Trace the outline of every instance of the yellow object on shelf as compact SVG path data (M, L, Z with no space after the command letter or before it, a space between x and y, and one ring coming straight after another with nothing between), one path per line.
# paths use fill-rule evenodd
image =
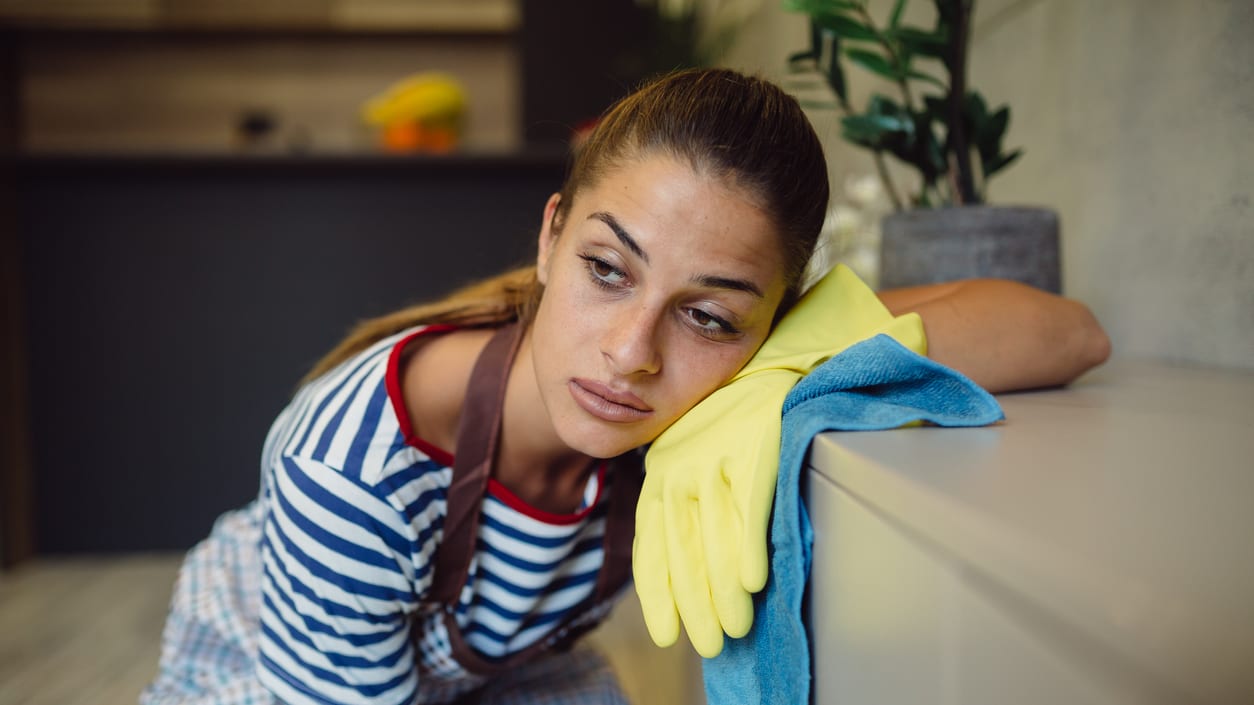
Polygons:
M361 114L364 122L378 129L382 147L388 151L445 153L455 149L460 140L467 111L466 95L460 83L452 75L436 72L421 72L402 79L365 103Z

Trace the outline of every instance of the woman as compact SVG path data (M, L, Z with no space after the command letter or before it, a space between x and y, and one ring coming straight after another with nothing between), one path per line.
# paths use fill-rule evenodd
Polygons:
M251 506L221 518L209 539L194 548L182 570L164 640L161 675L145 694L145 702L290 703L524 702L541 692L548 702L622 702L610 672L593 655L558 653L604 616L627 576L631 519L643 446L745 364L794 300L827 207L828 188L821 146L796 102L768 83L719 69L667 75L612 107L577 155L566 183L544 206L536 267L502 275L444 300L367 322L316 366L266 438L261 496ZM970 282L883 294L890 310L921 313L933 356L994 390L1064 383L1106 357L1106 337L1082 305L1004 282Z

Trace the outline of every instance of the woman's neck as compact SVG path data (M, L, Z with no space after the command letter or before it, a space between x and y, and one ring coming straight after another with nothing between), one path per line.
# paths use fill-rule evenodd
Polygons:
M541 399L533 365L531 336L528 330L513 362L507 385L502 430L494 476L522 500L537 508L554 513L569 513L575 511L582 501L589 476L596 466L594 459L567 446L559 437Z
M570 513L581 504L589 473L594 466L590 458L571 449L558 437L541 400L533 366L530 334L524 337L509 373L503 417L503 424L493 476L518 497L532 506L553 513ZM415 434L441 448L456 453L457 430L474 364L492 334L491 330L467 329L437 336L414 347L402 373L405 402Z

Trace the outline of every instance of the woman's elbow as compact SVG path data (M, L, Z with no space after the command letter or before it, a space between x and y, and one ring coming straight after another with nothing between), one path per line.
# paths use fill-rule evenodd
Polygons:
M1108 335L1096 317L1085 304L1072 300L1070 302L1075 308L1075 322L1070 327L1070 343L1067 348L1072 352L1069 356L1071 367L1065 381L1070 382L1085 372L1106 362L1111 355L1112 345Z

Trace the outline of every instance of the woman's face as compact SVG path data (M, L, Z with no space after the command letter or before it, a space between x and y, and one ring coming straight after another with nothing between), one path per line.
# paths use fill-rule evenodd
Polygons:
M579 191L556 232L552 227L558 196L550 198L540 239L538 273L545 290L532 330L533 360L541 397L560 439L570 448L595 457L611 457L653 440L676 419L732 376L748 361L767 335L785 288L778 233L747 192L719 178L699 175L689 165L660 155L630 162L603 177L594 187Z

